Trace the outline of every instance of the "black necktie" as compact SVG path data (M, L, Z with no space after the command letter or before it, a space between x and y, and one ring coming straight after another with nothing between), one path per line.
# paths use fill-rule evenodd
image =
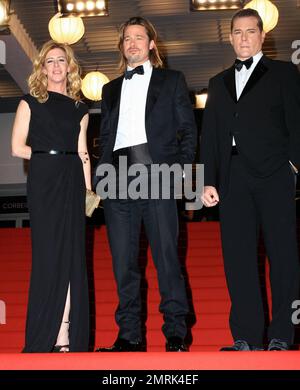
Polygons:
M125 73L125 79L129 79L130 80L132 78L134 74L138 74L142 75L144 74L144 70L143 65L141 65L131 70L126 70Z
M253 62L253 57L249 57L251 58L246 59L248 60L242 61L238 59L236 59L234 65L236 70L239 71L242 69L243 65L245 65L248 70L251 66Z

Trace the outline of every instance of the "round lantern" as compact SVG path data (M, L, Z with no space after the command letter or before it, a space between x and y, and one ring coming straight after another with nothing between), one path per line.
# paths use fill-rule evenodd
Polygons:
M70 45L75 43L81 39L85 31L83 22L81 18L73 16L64 17L60 17L60 12L50 19L48 27L49 32L52 39L57 42L62 43L70 44Z
M271 1L267 0L252 0L243 8L251 8L256 10L259 14L263 21L264 31L267 33L273 29L277 25L279 16L279 13L277 8Z
M10 14L9 7L9 3L8 1L0 0L0 27L8 24L9 18L9 12Z
M97 101L101 100L102 94L102 86L109 82L109 79L103 73L96 71L92 71L94 72L89 72L84 78L82 81L82 88L81 88L84 95L86 97L91 100L96 101Z

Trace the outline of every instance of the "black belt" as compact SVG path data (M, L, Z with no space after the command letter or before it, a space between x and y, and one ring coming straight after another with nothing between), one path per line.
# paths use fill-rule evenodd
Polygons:
M43 154L58 155L62 154L63 155L78 155L78 152L72 151L59 151L55 150L43 151L42 151L39 150L31 152L34 154Z
M233 156L239 155L238 150L236 146L237 145L232 145L231 154Z
M118 165L120 155L121 156L126 156L128 160L127 162L128 166L132 165L133 164L140 164L149 165L153 163L152 159L149 152L148 145L147 143L143 143L145 144L141 144L124 148L119 149L114 152L113 153L113 164Z

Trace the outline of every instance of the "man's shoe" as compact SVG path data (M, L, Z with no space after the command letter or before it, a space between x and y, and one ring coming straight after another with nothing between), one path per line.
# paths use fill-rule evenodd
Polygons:
M179 337L171 337L167 339L166 347L166 351L169 352L188 352L188 349L186 345L183 340Z
M69 352L69 345L55 345L52 350L51 352L56 353L65 353Z
M223 347L219 350L221 351L262 351L263 349L256 346L249 345L245 340L236 340L232 346L229 346Z
M268 351L286 351L290 349L290 346L285 342L279 339L275 339L275 338L271 340L268 346Z
M95 350L95 352L137 352L142 351L144 350L141 342L137 342L133 343L125 339L119 338L118 337L114 344L110 347L101 347Z

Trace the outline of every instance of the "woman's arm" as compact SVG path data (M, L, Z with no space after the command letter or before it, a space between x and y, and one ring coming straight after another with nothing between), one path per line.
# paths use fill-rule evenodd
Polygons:
M81 128L78 141L78 153L82 161L85 180L85 184L87 189L91 189L91 169L90 160L87 148L87 130L89 118L89 114L85 114L80 123Z
M19 157L25 159L31 159L31 147L26 144L29 128L31 113L29 106L24 100L21 100L18 107L15 118L13 126L11 148L12 146L12 156Z

